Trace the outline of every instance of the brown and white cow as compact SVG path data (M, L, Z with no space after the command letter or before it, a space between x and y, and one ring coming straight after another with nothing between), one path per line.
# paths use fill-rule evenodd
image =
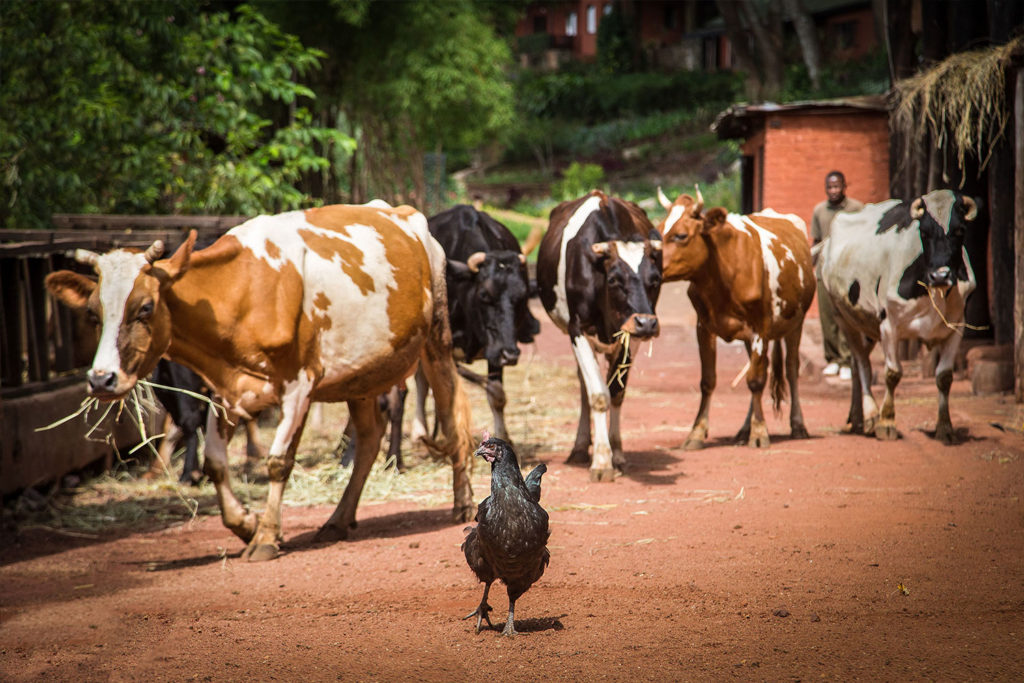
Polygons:
M162 245L156 242L145 254L118 249L103 255L79 251L78 260L94 265L99 281L68 271L53 272L46 281L49 288L66 305L86 309L102 328L99 347L87 379L91 394L106 401L124 398L164 355L195 370L236 416L249 417L270 405L280 405L282 416L267 457L270 481L266 510L259 516L243 507L230 488L224 434L212 420L207 430L204 470L215 485L224 524L248 544L242 556L252 561L276 558L281 540L281 502L311 402L346 401L356 425L358 448L351 479L336 509L318 533L318 540L343 539L354 524L358 500L379 447L383 427L378 418L377 397L410 375L420 363L434 393L444 440L434 446L450 457L454 471L454 514L457 522L471 519L474 505L466 466L471 448L465 401L452 358L445 285L445 253L428 232L426 218L413 208L376 202L363 206L332 206L257 217L229 231L209 248L193 252L195 233L169 258L161 259Z
M575 442L568 462L590 463L590 474L593 481L612 481L615 469L624 467L619 421L633 350L624 340L626 333L633 340L647 340L659 335L659 323L654 311L661 284L661 243L646 213L635 204L594 191L584 197L558 205L551 212L548 229L540 245L537 261L537 282L541 301L555 325L569 336L577 363L581 394L581 413ZM601 376L595 351L602 353L608 364L606 377ZM593 418L593 456L587 455L591 444L591 414Z
M776 411L785 395L787 378L791 397L790 423L792 438L807 438L798 394L799 346L805 314L811 304L816 286L804 222L798 216L780 214L769 209L749 215L736 215L718 207L703 212L703 201L698 187L696 199L684 194L671 203L659 188L658 197L668 214L658 227L663 239L664 280L690 280L688 294L698 315L697 334L701 364L701 401L698 414L684 446L689 450L701 449L708 434L708 416L716 379L716 338L744 341L750 359L745 379L751 392L750 408L736 440L758 447L768 447L769 439L761 402L767 378L768 343L773 341L771 391ZM785 341L785 359L779 342Z

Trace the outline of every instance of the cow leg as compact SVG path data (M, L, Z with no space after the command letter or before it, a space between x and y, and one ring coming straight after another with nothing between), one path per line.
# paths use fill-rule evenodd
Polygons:
M263 460L267 455L264 449L260 447L259 440L259 427L257 418L244 419L244 424L247 438L246 451L247 462L258 462Z
M625 347L615 358L608 358L609 369L606 384L609 388L610 397L609 424L609 440L612 452L612 464L618 472L624 471L626 462L622 447L622 442L620 425L621 409L625 396L631 359ZM618 370L621 366L622 370Z
M503 367L489 364L487 380L485 384L485 389L492 416L494 435L512 444L511 439L509 438L504 417L504 412L507 402L506 396L503 386Z
M847 341L851 354L852 365L851 400L847 423L850 433L874 434L878 413L878 409L871 393L871 371L870 354L875 344L858 331L852 329L840 322L840 328Z
M182 436L182 430L175 424L171 415L166 413L162 430L164 435L157 450L156 455L149 469L141 478L148 479L160 477L171 472L171 461L176 447Z
M298 379L285 385L281 406L282 415L271 444L267 461L269 483L266 506L260 518L256 531L242 555L243 559L254 562L274 559L279 555L282 536L281 509L285 487L294 465L294 459L302 434L310 404L309 397L314 385L313 379L301 370Z
M809 438L802 413L798 390L800 358L799 349L802 334L803 320L794 329L784 337L785 345L785 370L787 381L789 385L791 404L790 418L791 438Z
M214 485L224 526L244 541L248 542L254 535L257 525L256 513L249 512L238 500L231 489L227 453L228 438L231 433L231 428L223 418L218 418L217 410L208 410L207 425L205 432L205 442L203 471Z
M746 422L737 435L737 442L746 442L750 447L767 448L770 444L769 436L763 413L762 398L767 379L768 364L766 358L766 341L755 334L753 341L746 343L750 362L750 366L746 375L747 386L751 393L751 399Z
M591 432L590 427L590 407L585 379L578 365L577 372L580 394L580 415L574 444L566 463L573 464L590 465Z
M429 434L426 425L426 415L425 408L427 396L429 388L426 378L421 369L417 369L415 374L416 400L415 411L410 432L410 440L414 443L421 440Z
M201 481L202 473L200 469L198 452L199 442L197 430L191 430L183 435L184 450L183 469L178 482L185 484L197 485Z
M952 382L952 376L954 363L960 343L960 333L953 333L944 343L941 348L936 369L936 383L938 390L938 414L934 438L949 446L955 442L955 433L952 426L949 411L949 394Z
M593 450L590 468L590 481L611 481L615 478L612 460L612 451L608 429L608 413L610 401L609 390L601 374L595 354L589 342L583 335L574 337L572 345L579 371L586 389L587 399L583 404L589 406L593 424ZM577 436L577 446L579 446L580 434L585 427L583 423L583 412L581 408L581 421Z
M316 534L315 541L320 542L342 540L347 538L349 529L356 526L355 512L366 480L379 451L383 430L383 424L379 418L377 397L349 400L350 425L354 425L356 450L351 477L340 501L332 515Z
M698 412L690 432L683 446L684 450L699 450L703 447L709 431L709 413L712 395L716 386L716 364L717 358L716 337L707 326L698 320L696 330L701 368L701 400Z
M388 454L388 459L393 460L395 469L399 472L405 471L401 450L402 424L404 417L404 408L408 390L404 381L392 387L388 396L388 416L390 423L390 434Z
M882 405L874 431L876 437L880 440L894 440L898 438L898 433L895 422L894 393L902 377L902 366L898 357L897 340L896 335L889 330L884 321L880 327L881 335L881 343L885 361L885 377L886 389Z
M443 438L443 444L427 441L428 450L442 452L451 461L453 470L453 519L457 522L467 522L473 519L476 510L469 475L470 459L472 451L471 410L453 359L450 346L429 341L422 355L419 366L434 397L435 413L435 425L440 427Z

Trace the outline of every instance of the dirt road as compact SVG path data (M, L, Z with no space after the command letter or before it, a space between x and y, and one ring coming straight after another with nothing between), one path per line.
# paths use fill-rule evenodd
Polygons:
M591 484L586 469L563 465L576 425L568 407L578 401L568 343L538 310L543 335L520 363L528 373L561 372L565 389L527 397L510 385L509 399L551 408L558 438L537 439L537 423L510 422L514 440L548 466L542 501L551 514L551 564L546 574L517 604L517 637L508 640L460 619L475 607L482 591L460 554L463 526L450 523L450 503L432 508L399 501L360 507L360 525L349 542L314 546L311 537L332 509L326 506L285 509L286 554L272 563L248 564L237 559L242 545L213 516L154 530L82 539L32 528L4 536L0 558L0 679L17 681L192 680L574 680L1021 680L1024 676L1024 443L1010 398L973 398L964 379L954 381L950 410L963 442L947 448L930 439L936 412L934 383L909 370L898 391L897 422L903 438L891 443L838 433L848 410L847 385L819 378L820 356L811 327L803 346L809 363L802 393L810 440L787 440L788 421L770 416L771 449L753 450L729 442L745 416L748 397L744 384L729 386L745 360L738 347L722 347L710 446L696 453L679 449L697 410L699 365L683 286L671 285L662 292L662 337L637 359L623 420L630 470L612 484ZM499 628L504 619L505 593L498 584L490 595ZM477 501L487 495L485 475L474 483Z

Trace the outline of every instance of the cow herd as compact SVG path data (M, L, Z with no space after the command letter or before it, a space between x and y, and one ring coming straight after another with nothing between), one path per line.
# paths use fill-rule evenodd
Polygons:
M282 500L311 402L347 402L356 440L352 476L336 509L317 534L320 540L342 539L355 524L357 503L384 434L379 398L417 375L416 433L431 450L452 462L455 521L470 521L474 507L467 466L472 448L468 404L459 375L485 387L495 434L505 439L503 367L517 363L520 343L530 342L540 327L526 305L531 288L524 254L507 228L473 207L457 206L429 219L413 208L374 201L366 205L332 206L253 218L204 249L194 250L195 233L168 257L158 241L145 252L118 249L102 255L79 250L75 259L92 267L98 279L68 270L50 274L46 286L64 304L85 311L100 329L98 350L87 378L90 394L104 401L121 400L166 357L192 369L235 419L250 419L271 404L282 410L267 458L270 486L262 515L248 510L232 491L226 456L229 422L216 411L208 411L203 472L215 486L224 525L248 544L242 556L254 562L280 554ZM893 393L902 373L895 342L912 336L939 347L937 440L952 441L948 396L966 300L975 282L963 245L965 231L978 212L972 198L942 189L908 202L891 200L836 217L830 238L811 253L802 219L768 210L744 216L705 206L699 191L672 201L657 191L667 216L656 226L639 205L596 191L554 207L536 259L536 291L551 321L566 334L577 363L580 391L580 421L568 462L589 463L592 481L609 481L626 465L619 420L636 343L659 335L656 307L662 281L685 280L697 317L701 403L684 448L700 448L707 437L718 339L743 341L750 359L745 374L752 401L737 439L757 448L770 445L761 402L766 386L776 409L789 394L792 437L807 437L798 391L799 347L804 319L820 278L833 301L854 356L849 428L884 439L896 438ZM879 341L884 352L886 393L880 412L871 395L870 351ZM432 392L440 436L426 436L423 401ZM487 376L474 374L462 363L486 359Z

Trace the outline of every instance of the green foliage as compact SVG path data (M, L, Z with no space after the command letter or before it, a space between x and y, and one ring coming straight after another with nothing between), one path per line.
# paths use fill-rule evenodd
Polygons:
M562 179L552 187L552 196L563 201L579 197L595 189L600 189L604 181L604 170L599 164L573 162L563 173Z
M806 67L802 61L794 60L786 66L783 89L779 100L787 102L815 99L823 99L872 94L885 94L889 88L889 74L887 57L882 49L855 60L826 63L822 68L820 89L816 90L812 87Z
M622 9L621 3L615 2L611 12L603 17L598 27L597 40L597 62L602 71L611 74L619 74L631 72L638 66L637 59L640 53L635 23Z
M642 115L654 112L705 107L719 108L733 102L740 90L741 83L737 75L725 72L704 72L684 71L672 73L647 72L643 73L608 75L595 70L566 70L558 72L526 72L519 74L516 84L516 98L518 109L525 120L542 119L561 119L586 122L605 121L618 117Z
M52 212L173 213L258 213L293 208L312 200L294 187L301 174L320 171L331 163L330 158L351 153L354 142L338 130L316 127L306 106L314 94L295 79L316 69L323 54L306 48L247 5L238 6L234 14L205 11L198 0L172 2L9 0L0 6L0 72L5 80L0 96L0 158L4 159L0 222L11 227L46 226Z

